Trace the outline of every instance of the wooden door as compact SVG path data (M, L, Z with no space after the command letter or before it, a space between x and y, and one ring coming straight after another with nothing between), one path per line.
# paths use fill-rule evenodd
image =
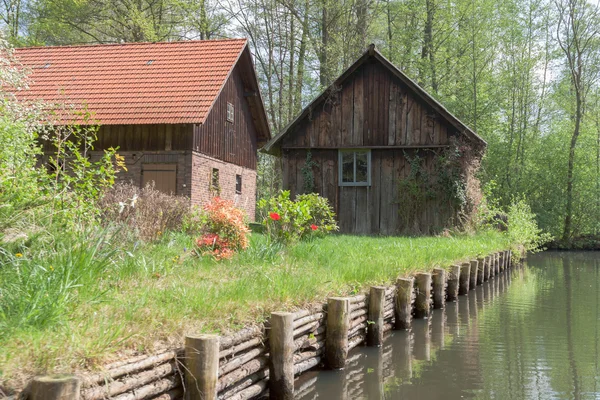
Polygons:
M153 181L155 189L167 194L177 194L176 176L177 168L177 164L144 164L142 174L142 188Z

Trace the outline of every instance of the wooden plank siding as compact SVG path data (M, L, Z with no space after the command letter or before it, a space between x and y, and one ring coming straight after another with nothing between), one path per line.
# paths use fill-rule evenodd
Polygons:
M336 150L311 149L312 161L316 164L313 168L316 191L329 200L337 216L341 232L356 234L377 234L390 235L419 232L425 234L435 233L444 228L453 212L435 199L430 199L424 205L414 227L402 226L399 213L401 205L399 201L399 180L408 176L410 172L410 166L407 156L412 159L418 151L425 160L425 166L429 171L433 168L436 152L420 150L384 149L371 150L371 187L353 187L349 186L339 187L337 163L338 155ZM283 151L284 188L290 190L292 198L302 193L304 184L302 170L306 162L307 150L295 149Z
M222 90L204 124L194 126L192 148L197 151L226 162L256 170L257 156L257 134L248 103L245 98L246 90L242 76L241 65L237 65ZM234 123L227 121L227 102L234 104Z
M95 150L102 150L118 146L120 151L159 151L182 150L191 150L192 124L175 124L171 125L163 124L149 124L147 125L108 125L100 126L98 134L98 139L95 145Z
M292 131L282 139L282 149L299 148L342 148L384 146L431 146L448 145L450 136L457 134L455 128L437 116L435 111L414 95L401 82L377 62L368 62L356 70L337 90L330 93L326 101L318 104Z
M426 168L432 171L437 151L449 145L451 136L458 134L455 128L409 89L395 76L379 63L373 60L360 66L338 87L330 91L326 100L316 105L282 140L281 146L283 161L283 186L291 191L292 196L303 192L303 181L302 168L305 164L307 151L311 151L312 159L316 165L313 170L317 192L328 198L335 210L341 231L345 233L391 235L411 232L432 233L444 228L452 214L435 199L428 200L419 214L416 225L412 227L401 226L399 195L399 180L408 176L410 167L407 157L414 157L417 153L424 158ZM366 187L338 186L338 149L346 148L371 148L371 185Z

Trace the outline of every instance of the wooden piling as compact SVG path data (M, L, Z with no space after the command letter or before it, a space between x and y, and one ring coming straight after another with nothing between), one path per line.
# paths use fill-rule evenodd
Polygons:
M385 296L386 287L371 287L370 292L368 308L368 314L367 321L368 319L367 334L367 346L380 346L383 344L384 324Z
M411 323L413 284L413 278L398 278L396 285L397 294L396 297L396 302L394 311L395 315L395 330L405 330L410 328Z
M445 297L446 275L446 271L441 268L435 268L432 276L433 286L433 308L438 309L443 308L445 303Z
M508 250L508 258L509 268L513 266L512 257L512 250Z
M495 253L495 275L498 275L500 271L500 253L498 252L499 253Z
M214 335L185 336L185 396L186 400L215 400L217 397L217 390L219 359L219 337Z
M489 281L489 280L491 276L492 263L492 259L491 256L486 256L485 259L485 266L484 273L485 281Z
M470 262L464 262L466 263L462 263L460 271L459 282L459 295L464 295L468 294L469 289L470 273L471 266Z
M446 295L447 301L454 301L457 299L459 291L459 279L461 272L461 265L452 265L450 272L447 279L447 293Z
M474 259L470 261L470 274L469 289L473 291L476 287L477 283L478 263L479 262L475 259Z
M416 290L415 313L415 318L427 318L430 314L431 290L431 285L432 279L431 274L427 273L418 273L415 280Z
M293 400L294 396L294 336L293 332L294 314L287 312L275 312L271 314L270 324L271 328L269 334L270 354L269 377L269 392L270 398L278 400Z
M348 334L350 322L349 320L350 312L350 300L347 298L329 298L327 306L327 322L325 354L325 360L328 367L332 369L337 369L344 368L346 362L348 350Z
M478 263L477 274L477 285L481 285L484 281L485 280L484 275L484 264L485 260L483 257L477 259Z
M504 271L504 252L502 251L498 253L499 257L499 271L502 272Z
M39 376L34 378L30 384L28 391L29 393L27 398L30 400L79 400L80 398L81 381L78 377L71 375L51 375L49 376Z

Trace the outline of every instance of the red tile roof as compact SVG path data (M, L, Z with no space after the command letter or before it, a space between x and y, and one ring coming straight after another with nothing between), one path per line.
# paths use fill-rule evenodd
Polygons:
M17 94L21 100L43 100L53 103L86 104L96 120L105 125L117 124L194 123L203 123L227 78L247 44L246 39L189 41L157 43L138 43L78 46L22 48L15 51L20 62L32 70L30 88Z

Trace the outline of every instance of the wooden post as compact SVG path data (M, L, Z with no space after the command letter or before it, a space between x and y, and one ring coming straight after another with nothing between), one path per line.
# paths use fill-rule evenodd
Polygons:
M217 397L217 390L219 359L219 337L214 335L185 336L185 384L186 390L185 394L187 400L215 400Z
M380 346L383 344L384 322L385 298L385 287L371 287L370 292L368 308L367 342L367 346Z
M512 267L513 266L512 257L512 250L509 250L508 253L509 267Z
M270 351L269 382L269 390L270 398L278 400L293 400L294 396L294 362L293 358L294 352L294 339L293 330L294 314L287 312L275 312L271 314L270 323L271 327L269 335Z
M446 275L446 271L441 268L435 268L434 273L432 277L433 283L433 308L436 309L443 308L445 303L445 295Z
M413 278L400 278L397 280L396 287L397 291L395 309L395 330L405 330L410 328L411 323L413 284Z
M499 271L502 272L504 271L504 252L502 251L498 253L499 259Z
M325 360L328 367L334 369L344 368L346 363L348 348L348 334L350 322L349 320L350 314L350 302L349 298L329 298L327 308L327 322L325 354Z
M78 377L71 375L51 375L49 376L39 376L34 378L30 384L28 391L29 392L28 397L29 400L79 400L80 398L81 381Z
M416 275L416 291L415 314L415 318L427 318L430 314L431 285L432 279L431 274L427 273L420 273Z
M485 281L489 281L489 280L491 276L492 263L492 259L491 256L486 256L485 259Z
M500 253L498 252L499 253L495 253L495 275L498 275L500 271Z
M509 267L510 258L509 256L509 252L507 249L504 253L505 265L505 269L508 269Z
M485 280L484 275L484 268L485 258L478 258L477 261L478 261L477 280L477 285L481 285L484 281Z
M468 294L469 289L470 273L470 262L464 262L466 263L462 263L460 272L459 283L459 295L464 295Z
M447 281L448 285L447 286L447 301L454 301L457 299L459 291L459 279L461 272L461 266L457 265L452 265Z
M478 265L478 261L475 259L470 261L470 275L469 288L470 290L474 290L476 288L477 282Z

